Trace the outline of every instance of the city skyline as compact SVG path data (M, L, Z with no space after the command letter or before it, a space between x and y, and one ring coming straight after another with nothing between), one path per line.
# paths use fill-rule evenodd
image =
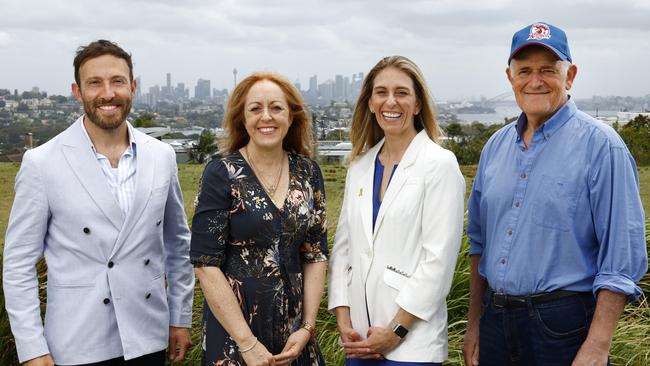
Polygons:
M303 2L280 0L270 3L259 0L233 1L190 0L185 2L140 0L116 0L108 7L96 1L67 0L38 1L26 0L4 4L0 19L0 70L0 87L28 91L35 85L51 94L69 95L73 77L72 60L77 47L98 38L112 39L134 55L134 75L142 76L144 92L154 85L166 86L166 74L171 72L173 85L180 81L192 91L198 79L211 80L211 88L232 90L234 68L238 81L257 70L277 71L308 89L310 76L317 75L321 82L339 75L350 77L359 72L366 73L384 55L401 54L413 59L422 69L436 100L451 100L489 98L511 90L504 73L512 34L525 25L540 20L547 21L564 29L568 34L572 54L579 71L571 94L579 98L601 95L643 96L650 92L650 75L646 63L650 56L650 48L646 47L650 34L646 24L650 14L650 1L624 0L616 2L579 1L568 3L558 0L540 1L471 1L457 2L449 0L400 2L359 0L335 1L310 0Z

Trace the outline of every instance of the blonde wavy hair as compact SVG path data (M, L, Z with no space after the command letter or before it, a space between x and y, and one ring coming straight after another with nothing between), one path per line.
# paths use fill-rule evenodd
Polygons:
M420 103L421 107L420 113L414 116L414 125L418 132L424 129L431 140L437 143L441 135L441 131L437 121L434 103L421 71L413 61L403 56L396 55L383 58L372 68L364 80L352 117L350 136L352 146L352 150L349 160L351 161L377 143L385 136L376 119L375 115L370 112L369 103L374 85L374 80L380 71L392 67L404 72L413 80L416 97Z

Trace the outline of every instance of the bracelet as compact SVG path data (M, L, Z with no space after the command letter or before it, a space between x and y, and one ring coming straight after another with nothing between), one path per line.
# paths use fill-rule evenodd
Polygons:
M313 337L316 335L316 331L315 326L308 322L303 322L301 326L301 328L307 330L310 334L311 337Z
M241 349L241 348L238 344L239 352L242 353L242 354L252 350L257 344L258 343L258 339L256 337L255 340L252 345L244 349Z

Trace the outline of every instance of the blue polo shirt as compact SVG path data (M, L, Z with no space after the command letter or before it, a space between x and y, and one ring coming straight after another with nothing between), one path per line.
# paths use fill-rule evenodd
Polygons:
M602 288L627 295L629 302L637 299L642 292L636 284L647 270L644 216L640 195L636 164L620 136L612 128L577 110L574 101L570 100L535 132L527 148L522 139L527 120L523 112L517 122L506 126L494 134L483 149L468 206L468 235L470 239L470 255L481 255L479 272L496 292L514 295L526 295L563 289L595 293Z

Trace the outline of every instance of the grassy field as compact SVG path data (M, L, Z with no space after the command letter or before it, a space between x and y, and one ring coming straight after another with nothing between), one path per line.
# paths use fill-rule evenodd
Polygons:
M650 365L650 306L645 298L643 301L627 307L617 331L612 349L612 360L615 365ZM447 365L461 365L461 348L468 302L469 262L467 255L468 244L465 238L458 262L453 285L448 299L450 358ZM322 169L324 174L327 197L329 239L331 245L342 201L346 168L333 165L323 165ZM318 317L319 341L329 365L342 365L344 356L336 343L338 335L336 331L335 320L325 309L325 296ZM13 185L14 177L18 169L18 165L0 162L0 248L4 243L4 234L10 209L13 199ZM185 202L185 208L190 220L193 212L193 204L203 166L184 164L179 166L179 175ZM16 364L11 338L6 322L6 314L4 309L3 296L0 296L0 366ZM193 348L183 365L198 365L200 358L200 329L202 306L202 294L198 285L195 292L193 339ZM646 212L650 212L650 167L641 167L639 171L641 186L641 195ZM468 193L476 168L470 166L461 168L467 180ZM642 286L646 292L650 292L650 276L646 275L642 282Z

